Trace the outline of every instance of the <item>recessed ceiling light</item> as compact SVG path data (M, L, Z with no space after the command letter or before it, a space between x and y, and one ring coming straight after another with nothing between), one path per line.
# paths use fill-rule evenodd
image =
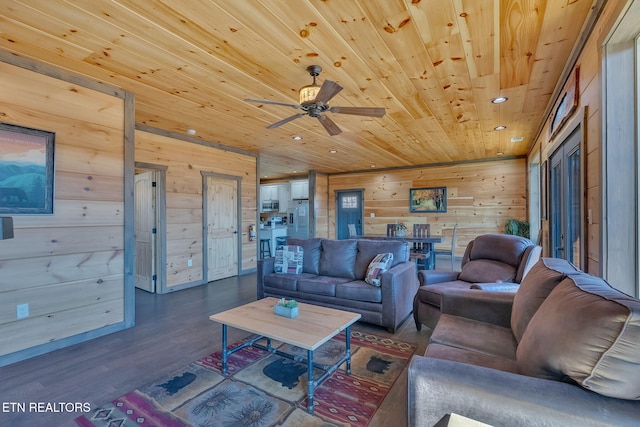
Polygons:
M370 166L371 168L375 168L377 166L375 164L371 164Z
M491 103L496 104L498 104L506 102L509 99L506 97L501 96L491 99Z
M296 135L292 137L292 139L296 140L300 140L304 139L300 136Z
M494 130L499 131L506 129L506 126L502 125L498 125L500 126L496 126L494 129Z
M187 132L187 134L191 135L195 135L196 134L196 130L194 129L188 129Z
M501 152L497 152L496 154L497 156L501 156L505 153Z
M337 152L337 150L333 149L328 152L332 154L338 153Z

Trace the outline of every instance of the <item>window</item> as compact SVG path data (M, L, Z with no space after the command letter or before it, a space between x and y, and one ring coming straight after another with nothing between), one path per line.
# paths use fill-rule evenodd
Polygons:
M343 209L354 209L358 208L358 197L356 196L343 196L341 199Z

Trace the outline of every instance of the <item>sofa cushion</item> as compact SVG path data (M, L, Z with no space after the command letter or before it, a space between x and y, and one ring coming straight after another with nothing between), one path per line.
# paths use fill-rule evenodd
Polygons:
M493 355L483 353L466 349L460 348L434 343L430 343L426 350L425 356L430 357L485 367L502 371L514 373L518 373L517 362L513 359L507 359Z
M437 284L420 286L415 297L421 302L441 307L441 294L445 291L451 289L469 289L469 283L461 280L457 280L453 281Z
M275 252L274 273L294 274L298 274L302 273L303 261L303 251L302 247L293 245L287 245L283 246L279 246Z
M520 264L524 252L526 248L532 245L531 241L523 237L503 234L485 234L475 238L470 253L470 260L479 259L484 259L493 260L516 267Z
M472 283L481 282L511 282L515 279L516 273L516 267L503 262L489 259L478 259L476 260L471 260L464 265L458 279L461 280Z
M313 275L303 273L300 275L293 275L277 273L273 273L265 276L264 279L264 286L266 287L284 290L287 291L297 291L297 283L298 279L316 277Z
M319 266L321 250L321 238L306 239L286 238L287 245L295 245L303 248L303 258L302 273L319 274Z
M542 258L529 272L522 281L513 301L511 317L511 325L513 333L519 343L529 323L535 313L553 289L569 274L576 274L580 272L574 265L563 259L553 258Z
M326 276L317 276L298 280L297 287L298 292L328 296L336 296L336 286L339 284L344 283L349 281L349 279Z
M409 261L409 244L405 242L385 240L357 239L357 252L354 270L356 280L364 280L369 264L376 255L382 253L393 253L393 261L389 268L391 268L403 262Z
M517 350L517 360L520 373L527 375L556 380L570 379L585 388L605 396L624 399L640 400L640 301L610 287L604 280L584 273L567 276L549 295L533 316L526 329Z
M324 239L321 241L322 251L320 257L319 274L323 276L330 276L351 279L355 279L354 266L357 253L357 245L358 241L354 239L340 240L328 240Z
M393 253L383 253L375 256L369 265L365 279L365 282L369 284L377 287L381 286L381 280L380 278L381 274L388 270L390 266L393 261Z
M366 282L357 280L344 283L336 286L336 297L342 299L378 303L382 303L382 291L380 287L369 286Z
M430 342L436 343L469 350L506 359L516 360L516 348L517 344L514 338L510 328L500 326L463 317L446 314L442 314L430 338Z

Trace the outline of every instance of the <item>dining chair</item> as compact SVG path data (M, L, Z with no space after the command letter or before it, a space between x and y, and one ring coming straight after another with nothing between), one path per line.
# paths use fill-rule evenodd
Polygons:
M350 238L356 237L357 235L356 225L354 224L348 224L348 234Z
M419 270L422 263L422 269L427 269L427 261L431 258L431 253L432 252L428 251L429 246L423 243L418 242L414 242L412 250L410 252L410 258L414 260ZM430 224L413 224L413 237L431 237Z
M396 235L396 224L387 224L387 228L386 235L389 237L395 237Z
M436 249L433 252L433 256L442 255L449 255L451 260L451 268L452 272L455 268L454 266L455 256L455 252L454 254L456 242L457 228L457 223L453 229L451 240L451 244L450 249L445 250L441 249L440 250Z

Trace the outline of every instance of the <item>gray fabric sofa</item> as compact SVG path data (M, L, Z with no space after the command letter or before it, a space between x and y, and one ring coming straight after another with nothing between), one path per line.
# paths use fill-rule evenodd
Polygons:
M413 314L417 329L421 330L422 323L433 329L438 321L441 313L441 305L442 293L451 289L467 289L471 288L500 290L515 293L521 281L540 258L541 254L541 247L534 244L528 239L519 236L499 234L487 234L478 236L468 244L461 262L461 271L435 270L419 270L418 275L420 286L414 300Z
M409 426L432 426L448 414L454 413L495 426L638 426L640 422L640 301L616 290L600 278L583 273L565 260L542 258L530 271L515 294L477 290L451 290L442 294L442 315L433 332L424 356L414 356L410 362L408 378Z
M287 238L287 245L297 245L303 248L303 266L301 274L274 273L274 258L266 258L258 261L257 298L270 297L293 299L298 301L360 313L362 321L385 327L394 333L397 328L409 315L412 309L412 301L418 286L415 265L409 258L409 246L407 242L360 239L337 240L325 239L295 239ZM381 253L393 253L393 262L390 269L382 274L380 287L370 285L364 281L368 266L375 256Z

